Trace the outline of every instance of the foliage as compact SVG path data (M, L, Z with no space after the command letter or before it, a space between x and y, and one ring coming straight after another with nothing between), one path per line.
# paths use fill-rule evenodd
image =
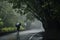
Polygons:
M43 27L46 29L48 27L48 23L50 26L49 22L57 21L60 22L60 1L58 0L15 0L13 1L11 0L10 4L11 2L13 4L13 8L16 9L16 8L19 9L21 8L21 3L23 3L27 5L27 6L24 10L23 8L24 12L23 13L19 13L24 15L29 14L26 12L32 12L33 16L34 15L33 19L35 17L36 18L42 22L43 23ZM28 17L30 16L25 16L28 18L26 19L31 18L32 20L32 16ZM14 5L15 4L17 5Z
M27 10L32 11L32 14L39 20L42 21L43 24L43 27L44 27L45 31L46 34L44 35L45 38L43 40L46 40L48 36L48 40L49 38L53 38L53 39L59 39L59 36L60 34L59 34L60 32L59 31L60 29L59 28L60 28L60 0L18 0L19 1L15 0L14 2L11 3L13 4L13 7L15 9L15 8L20 8L21 6L20 5L21 5L21 2L23 2L26 3L27 6ZM14 4L16 4L15 6ZM23 13L26 14L26 13ZM15 1L17 1L15 2ZM52 31L51 31L52 30ZM47 35L47 36L46 36Z
M2 32L6 32L17 31L16 29L18 28L15 27L5 27L1 29L0 29ZM25 28L21 26L20 29L21 31L25 30Z
M7 26L8 27L8 26L15 26L15 24L18 20L17 20L17 16L15 14L14 10L12 9L12 6L11 6L12 4L9 4L7 1L2 1L2 2L0 2L0 17L2 19L2 22L0 23L5 24L3 25L4 27ZM3 23L2 22L3 22ZM2 26L1 26L2 27Z
M21 5L21 4L18 4L19 2L25 2L28 5L28 7L33 9L33 11L36 11L36 14L42 18L43 20L45 16L47 19L50 20L49 18L51 18L52 21L54 19L60 15L59 13L59 10L60 8L59 7L60 7L60 5L59 5L59 1L57 0L57 1L56 0L36 0L34 1L34 0L22 0L22 1L20 0L17 1L17 0L14 1L11 1L14 4L14 3L17 4L17 6L21 7L19 5ZM18 7L15 7L18 8ZM47 14L46 11L47 11ZM18 1L20 1L18 2ZM48 11L50 11L48 12ZM14 6L14 5L13 5ZM57 6L56 5L57 5ZM34 10L35 9L35 10Z
M32 14L33 12L29 8L26 3L24 2L24 0L16 0L16 1L15 0L9 0L9 2L13 4L13 7L17 11L17 13L20 13L21 15L25 15L28 21L28 19L31 20L31 21L34 20L34 17L33 14ZM14 4L16 4L14 5ZM16 6L15 5L16 5ZM17 10L16 9L17 9ZM31 20L32 19L32 20Z
M0 19L0 29L2 27L4 23L3 22L1 18Z

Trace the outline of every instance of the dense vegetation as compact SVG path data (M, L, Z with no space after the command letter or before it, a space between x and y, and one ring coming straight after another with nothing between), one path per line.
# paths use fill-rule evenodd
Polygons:
M59 40L60 33L59 35L60 31L59 33L60 25L60 1L58 0L9 0L11 1L7 0L11 3L13 3L13 7L14 9L17 8L17 9L21 8L21 3L28 5L27 6L27 10L32 11L32 13L38 20L42 21L44 29L45 29L45 33L46 33L44 37L44 40L55 39L55 40ZM26 14L25 12L24 14Z
M60 36L60 32L59 31L60 30L60 1L59 0L5 0L5 1L8 1L9 3L14 4L12 5L12 9L14 9L16 12L22 15L24 15L27 16L28 18L26 19L31 20L31 18L34 19L34 17L35 17L43 23L43 26L45 30L44 40L55 39L55 40L59 40L60 38L59 36ZM27 16L27 14L33 14L33 16ZM4 24L2 20L2 24L0 25ZM26 22L27 20L23 21ZM3 12L6 13L6 11ZM16 11L16 9L18 10ZM33 16L35 16L33 17ZM30 18L30 17L32 17ZM2 0L1 0L2 1ZM4 6L5 7L5 6ZM10 8L11 9L11 8ZM13 14L13 13L12 13ZM10 15L10 14L9 14ZM3 18L3 17L2 17ZM16 18L16 17L15 17ZM30 19L29 19L30 18ZM33 21L33 20L32 20Z
M17 22L19 22L23 25L20 26L20 29L22 31L25 30L29 28L29 25L31 25L31 22L34 20L34 16L32 14L30 14L31 13L31 11L29 11L26 8L27 7L27 5L24 6L22 6L23 4L22 4L20 9L14 9L12 8L13 4L8 2L8 1L5 0L0 0L0 33L5 33L5 32L13 32L13 31L16 31L16 28L15 25ZM28 26L26 27L26 25L25 24L28 24ZM26 9L26 11L21 9ZM23 15L26 12L27 14ZM24 7L24 8L23 7ZM27 11L28 11L28 12ZM32 19L33 19L33 20ZM28 23L29 23L29 24Z

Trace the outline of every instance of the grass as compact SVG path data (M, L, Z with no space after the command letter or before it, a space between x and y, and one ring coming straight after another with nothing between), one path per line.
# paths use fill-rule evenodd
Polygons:
M5 32L16 31L17 28L15 27L5 27L0 30L3 32ZM21 26L20 29L21 31L25 30L25 28Z

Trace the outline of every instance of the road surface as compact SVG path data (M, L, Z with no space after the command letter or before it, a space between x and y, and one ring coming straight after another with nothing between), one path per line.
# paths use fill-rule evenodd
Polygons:
M43 31L39 29L36 30L30 30L19 32L19 36L20 40L29 40L30 37L37 33ZM0 40L17 40L17 32L13 33L11 33L11 34L0 37Z

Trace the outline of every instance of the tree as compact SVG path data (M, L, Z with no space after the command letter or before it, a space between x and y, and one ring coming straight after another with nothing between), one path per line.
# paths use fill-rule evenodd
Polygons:
M31 10L30 11L32 10L35 17L37 18L38 20L42 21L43 24L43 26L45 30L44 40L49 40L50 39L52 40L52 39L59 40L60 38L59 36L60 36L59 28L60 29L60 11L59 10L60 10L60 1L59 0L17 0L17 2L11 1L14 4L15 3L15 4L18 4L15 6L15 5L13 5L14 6L14 8L19 8L20 7L20 3L19 2L25 2ZM16 0L15 0L16 1Z
M15 26L15 24L18 20L17 19L18 16L15 15L16 12L13 11L11 4L10 4L6 1L0 1L0 18L2 19L1 22L3 25L3 27L6 27ZM1 25L0 27L2 27Z
M59 35L60 32L58 31L60 26L60 20L59 22L60 18L60 15L59 17L60 13L59 10L60 10L59 6L60 8L59 1L57 0L58 1L54 0L35 0L37 1L36 4L38 5L35 5L32 7L36 9L36 14L40 17L42 18L43 28L44 26L45 32L44 40L50 40L48 39L53 40L51 39L59 40L59 39L60 33ZM32 5L32 4L33 3L29 4ZM35 4L34 2L33 4ZM28 3L29 3L29 2L28 1ZM39 3L38 4L38 2L39 2ZM37 12L37 10L38 10L38 11ZM39 18L38 17L38 19L39 19Z
M3 24L3 22L1 18L0 19L0 28L2 28Z

